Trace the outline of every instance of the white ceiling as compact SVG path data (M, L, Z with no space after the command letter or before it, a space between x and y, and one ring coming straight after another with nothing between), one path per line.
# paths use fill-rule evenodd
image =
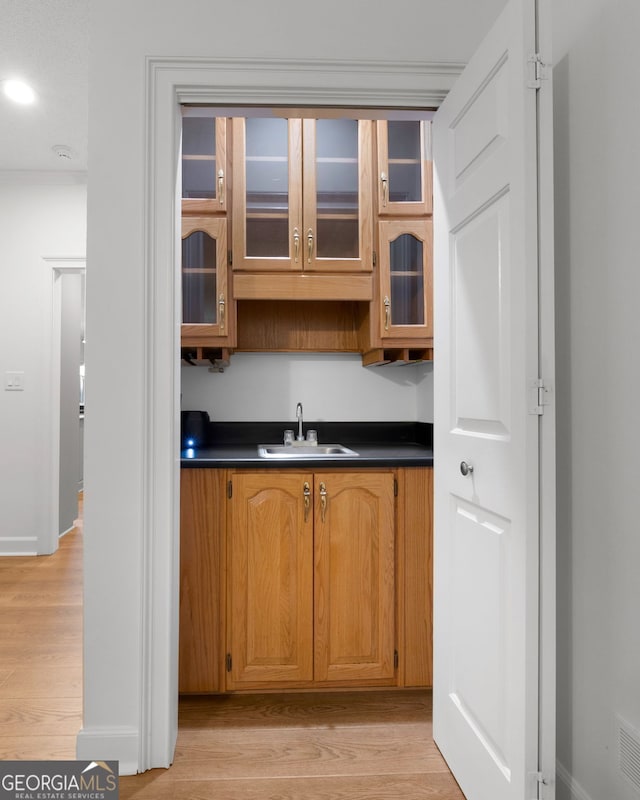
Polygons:
M11 103L0 90L0 171L14 170L61 171L85 172L87 168L88 104L89 0L0 0L0 81L15 77L21 78L31 84L38 96L37 102L29 107ZM493 17L504 4L504 0L482 0ZM71 149L72 159L62 158L52 150L58 145ZM456 0L460 6L470 0Z
M87 167L88 88L88 0L0 0L0 81L17 76L29 83L38 95L37 103L30 106L21 106L13 103L0 92L0 170L86 171ZM51 150L56 144L71 148L72 159L61 158Z

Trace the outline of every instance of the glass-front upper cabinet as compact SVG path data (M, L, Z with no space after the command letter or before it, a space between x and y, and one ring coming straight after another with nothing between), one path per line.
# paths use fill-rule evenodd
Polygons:
M234 176L233 242L234 270L259 271L371 271L372 210L370 168L371 152L371 122L339 119L288 119L277 117L249 117L233 120Z
M305 119L303 123L303 204L304 266L306 270L347 272L372 271L372 193L370 169L372 154L372 121L344 118Z
M377 122L377 159L378 169L377 182L378 214L384 216L420 216L432 214L432 168L430 135L431 123L424 120L391 120Z
M233 118L234 177L233 232L234 270L282 270L302 268L302 126L300 120L275 117Z
M182 257L181 261L182 283L182 344L206 345L231 340L233 326L232 307L229 301L227 286L227 264L226 219L222 217L187 216L182 218Z
M203 107L182 107L182 213L225 213L227 204L226 191L226 136L227 118L215 116L215 109Z
M424 218L416 220L383 220L379 222L380 262L380 316L379 335L382 340L428 338L433 336L432 303L432 245L433 229L432 220Z

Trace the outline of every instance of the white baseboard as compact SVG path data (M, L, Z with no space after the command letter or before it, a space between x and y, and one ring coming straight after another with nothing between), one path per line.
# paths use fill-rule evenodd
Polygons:
M115 760L119 762L119 775L137 775L139 764L139 730L132 728L100 727L102 728L84 728L79 731L76 742L76 758L80 760L102 760L106 761Z
M34 556L38 554L38 542L37 537L0 537L0 556Z
M556 787L557 789L556 800L593 800L590 796L560 762L556 760Z

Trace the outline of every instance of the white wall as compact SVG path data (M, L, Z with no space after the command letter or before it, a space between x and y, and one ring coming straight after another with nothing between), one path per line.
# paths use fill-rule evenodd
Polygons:
M38 552L38 544L49 539L47 510L44 505L43 483L46 479L46 454L48 450L48 431L46 425L51 331L45 328L44 321L50 313L52 302L52 269L42 258L49 256L83 256L86 248L86 176L46 175L23 173L0 173L0 276L2 288L0 295L0 451L0 554ZM25 387L23 392L4 392L5 371L24 371Z
M85 422L85 661L84 727L78 741L79 757L118 758L123 772L136 768L144 742L139 741L140 701L144 691L140 619L148 599L142 596L143 533L144 401L143 316L146 300L143 291L145 252L151 238L145 228L144 169L147 157L145 123L145 56L289 57L414 61L465 61L504 4L504 0L470 3L466 0L398 0L393 5L393 19L401 21L402 35L389 35L389 7L364 0L306 3L292 0L216 4L199 0L138 0L99 0L91 4L89 167L91 178L88 225L87 316L87 414ZM428 405L427 390L420 397Z
M640 441L637 404L640 397L639 337L640 254L640 110L637 88L640 83L640 66L636 53L640 19L640 4L633 0L554 0L555 32L554 111L555 115L558 455L558 752L561 778L559 800L572 796L584 800L630 800L640 795L618 773L615 716L617 712L640 729L640 537L637 508Z
M320 421L432 421L428 399L432 394L432 364L363 368L359 355L345 354L267 354L237 353L231 359L230 366L222 373L212 373L202 367L182 366L182 409L207 410L213 421L268 421L295 420L296 402L303 402L305 422Z

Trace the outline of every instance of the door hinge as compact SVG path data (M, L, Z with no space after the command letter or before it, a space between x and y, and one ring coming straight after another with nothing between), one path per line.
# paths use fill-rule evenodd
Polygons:
M233 488L232 485L232 480L228 480L227 487L227 496L230 500L232 497Z
M398 669L399 663L399 655L397 650L394 650L394 669Z
M398 482L397 478L394 477L394 496L397 497L398 495Z
M232 657L230 653L227 653L226 656L225 662L226 666L226 670L227 672L231 672L232 668Z
M541 53L534 53L527 59L528 69L528 76L527 87L533 89L540 89L542 80L546 80L548 77L547 69L548 65L544 63L540 54Z
M529 381L528 389L529 405L528 414L541 416L544 412L544 406L548 404L547 399L547 395L549 388L541 378L537 378Z
M534 773L530 773L530 776L534 783L534 796L531 800L541 800L542 796L543 789L542 787L551 785L548 777L544 773L540 772L536 772Z

